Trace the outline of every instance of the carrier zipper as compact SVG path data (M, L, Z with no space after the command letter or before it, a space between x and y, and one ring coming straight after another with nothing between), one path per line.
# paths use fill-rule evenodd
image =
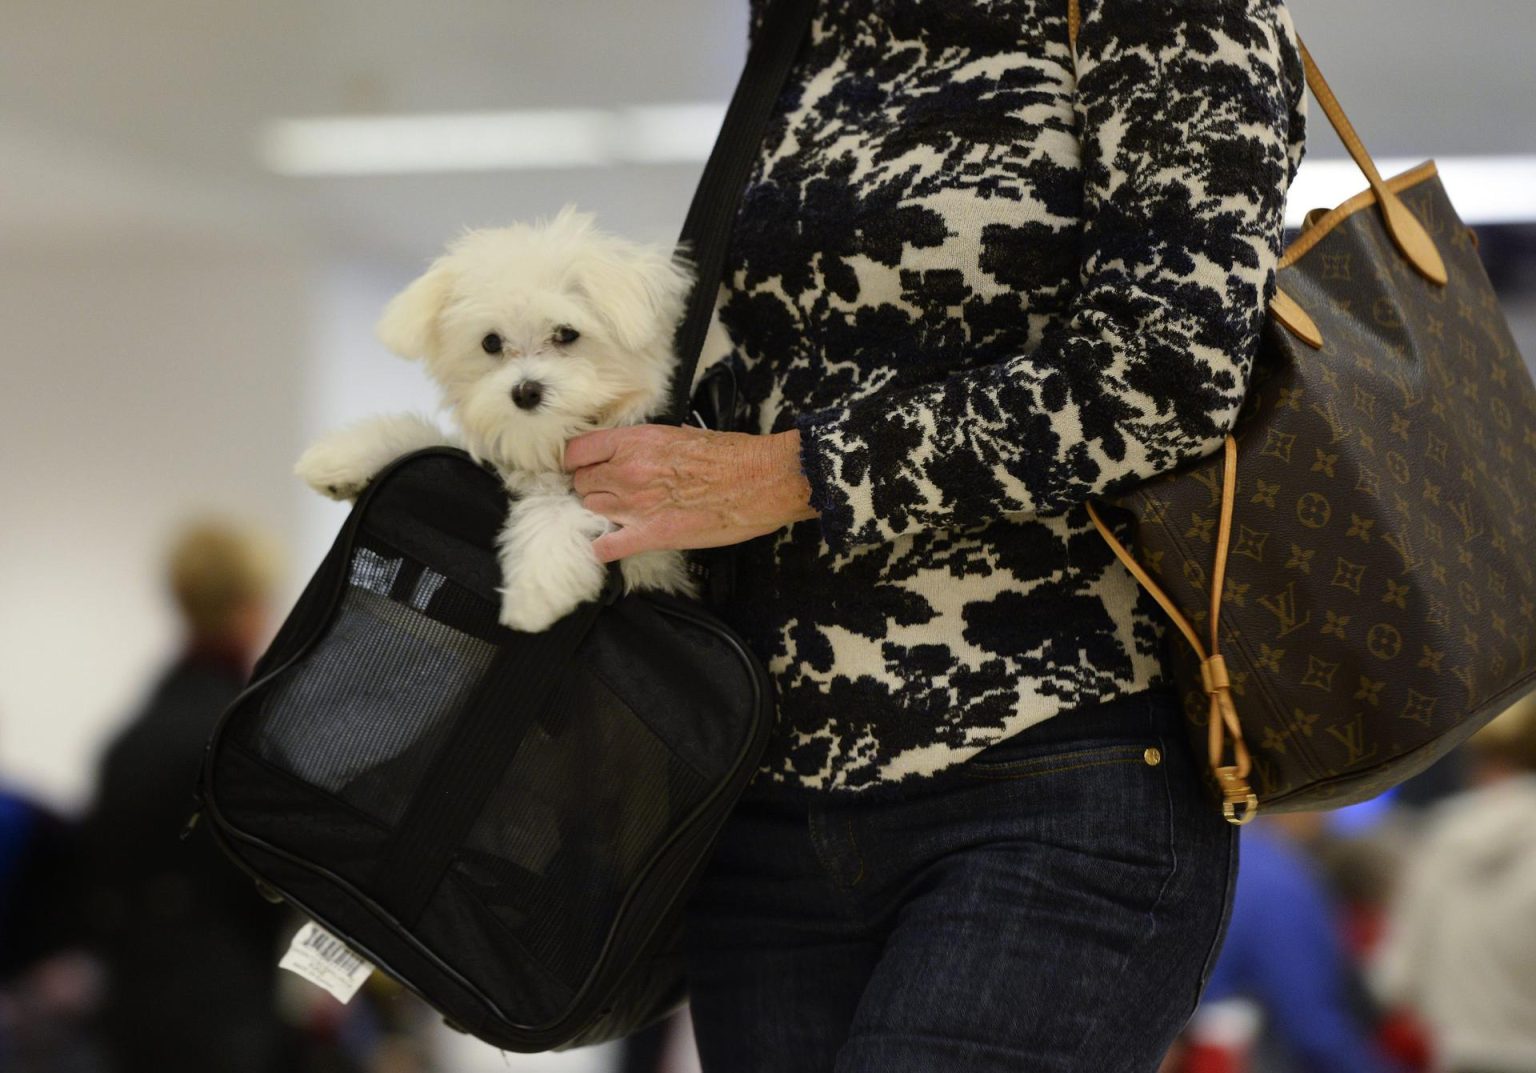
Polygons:
M203 811L204 803L202 789L203 771L209 746L205 743L204 750L204 758L200 763L198 772L191 792L192 804L192 810L179 833L179 840L184 842L189 838L199 821Z

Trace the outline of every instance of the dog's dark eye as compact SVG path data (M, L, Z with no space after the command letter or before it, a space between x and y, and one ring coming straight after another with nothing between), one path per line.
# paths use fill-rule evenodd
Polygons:
M482 339L481 344L484 351L489 354L500 354L503 349L503 340L497 333L489 333Z
M572 327L563 325L557 327L554 331L552 338L556 344L564 346L574 342L580 337L580 333Z

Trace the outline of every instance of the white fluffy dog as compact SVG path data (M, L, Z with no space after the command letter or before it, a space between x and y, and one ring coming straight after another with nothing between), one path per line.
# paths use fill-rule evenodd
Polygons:
M413 450L449 442L497 468L514 500L498 542L503 583L500 622L517 630L540 632L602 591L607 569L593 553L590 542L616 526L583 507L561 465L566 440L593 429L642 423L665 408L675 364L672 337L691 284L691 274L667 249L637 244L597 231L591 217L567 206L552 221L467 232L388 305L376 329L381 342L403 357L423 359L462 435L455 440L425 417L411 414L377 417L338 431L315 443L298 461L295 472L316 490L335 499L353 499L385 465ZM652 550L619 560L626 589L654 589L691 594L696 590L680 552Z

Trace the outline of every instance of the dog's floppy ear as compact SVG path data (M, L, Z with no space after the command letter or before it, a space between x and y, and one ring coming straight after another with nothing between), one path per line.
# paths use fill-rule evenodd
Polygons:
M414 281L388 303L375 329L376 337L391 351L403 357L413 359L425 357L434 344L438 318L446 303L454 281L453 273L443 259L439 259L420 277Z
M692 283L692 274L686 263L666 249L626 245L620 248L598 249L581 258L572 266L571 285L583 297L596 316L602 320L620 345L636 350L652 342L659 333L668 338L675 329Z

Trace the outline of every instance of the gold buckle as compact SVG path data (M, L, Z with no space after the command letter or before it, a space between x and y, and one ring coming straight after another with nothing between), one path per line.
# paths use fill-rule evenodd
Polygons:
M1244 825L1251 821L1258 813L1259 805L1256 794L1249 792L1244 798L1237 800L1228 799L1223 806L1223 815L1229 823L1238 826ZM1245 806L1241 816L1237 810L1239 805Z
M1223 815L1229 823L1238 826L1245 825L1255 817L1259 810L1259 802L1256 794L1252 791L1247 782L1238 772L1237 767L1217 767L1216 772L1224 796Z

